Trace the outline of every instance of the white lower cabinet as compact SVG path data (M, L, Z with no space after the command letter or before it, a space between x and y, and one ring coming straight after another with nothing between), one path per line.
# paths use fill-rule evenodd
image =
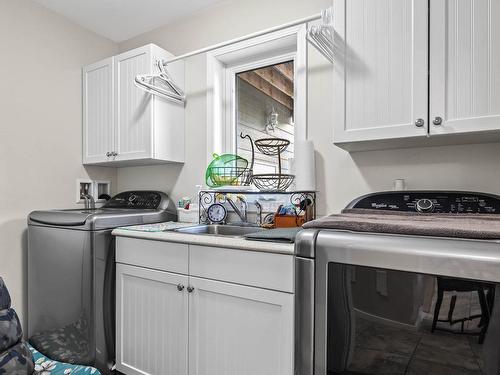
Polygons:
M121 264L117 264L116 307L117 307L116 366L117 370L125 374L132 375L156 374L161 375L188 375L188 295L185 291L188 280L187 276Z
M241 285L241 279L218 281L211 278L199 277L162 271L162 262L155 265L159 270L117 263L117 356L117 370L128 375L292 375L294 359L294 295L284 288L277 291L262 287ZM118 238L117 247L117 261L127 261L128 247L136 245L137 239ZM232 259L231 252L236 254L244 252L250 257L266 254L227 249L227 259ZM285 273L285 262L270 266L278 275ZM258 281L262 265L254 267L250 261L247 266L252 269ZM192 254L188 274L197 274L197 269L192 262L197 254ZM222 265L218 267L237 267L238 259ZM148 247L142 246L136 249L147 257ZM217 253L217 248L203 247L204 251ZM267 254L270 258L270 265L276 254ZM173 244L163 243L167 251ZM195 250L200 247L188 245Z
M190 284L193 290L190 294L189 307L189 375L291 375L293 371L293 295L285 293L198 278L190 278Z

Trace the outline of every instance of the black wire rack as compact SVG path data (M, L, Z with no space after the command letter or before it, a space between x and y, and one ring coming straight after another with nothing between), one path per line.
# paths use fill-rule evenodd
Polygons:
M246 167L227 166L225 167L211 167L211 172L208 176L208 182L210 182L210 186L218 187L219 186L249 186L251 182L252 178L252 170Z
M290 144L289 140L281 138L263 138L255 141L255 145L259 151L268 156L277 156L278 160L278 173L268 174L257 174L252 176L252 182L260 191L285 191L290 187L296 176L289 174L282 174L282 168L281 155Z
M232 194L240 194L245 196L248 201L252 201L250 197L261 197L286 196L288 201L296 207L296 216L306 215L306 211L310 213L310 217L306 218L306 221L316 219L316 191L291 191L287 192L283 191L268 191L264 192L256 191L246 191L236 192L232 190L218 190L202 190L199 194L199 224L205 224L209 223L208 214L208 209L212 204L217 203L225 204L227 195Z
M266 155L271 156L280 156L280 154L286 150L290 143L290 141L286 139L278 138L264 138L254 141L255 145L259 151Z
M284 191L288 189L293 182L295 177L294 175L279 173L281 174L259 174L253 175L252 180L253 184L261 191L268 191L279 190Z

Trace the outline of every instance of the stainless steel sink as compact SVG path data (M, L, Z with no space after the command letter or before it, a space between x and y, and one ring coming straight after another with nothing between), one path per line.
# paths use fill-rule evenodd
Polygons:
M215 224L211 225L200 225L175 229L176 232L192 234L207 235L225 236L232 237L241 237L247 234L265 231L266 229L258 227L248 226L222 225L218 225Z

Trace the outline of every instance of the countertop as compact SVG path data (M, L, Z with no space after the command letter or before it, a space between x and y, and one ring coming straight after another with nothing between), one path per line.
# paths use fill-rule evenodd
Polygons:
M183 243L206 246L220 247L227 248L283 254L290 255L294 255L294 244L289 243L253 241L238 237L192 234L181 233L169 230L154 232L149 232L134 230L117 228L111 233L116 236L159 241Z

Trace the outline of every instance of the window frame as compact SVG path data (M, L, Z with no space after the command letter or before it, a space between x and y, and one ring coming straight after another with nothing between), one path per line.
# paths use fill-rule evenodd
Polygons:
M306 139L307 135L307 45L307 23L299 26L294 26L217 49L207 54L207 162L211 162L213 153L231 153L236 151L236 92L235 87L236 73L281 62L294 60L294 141Z

